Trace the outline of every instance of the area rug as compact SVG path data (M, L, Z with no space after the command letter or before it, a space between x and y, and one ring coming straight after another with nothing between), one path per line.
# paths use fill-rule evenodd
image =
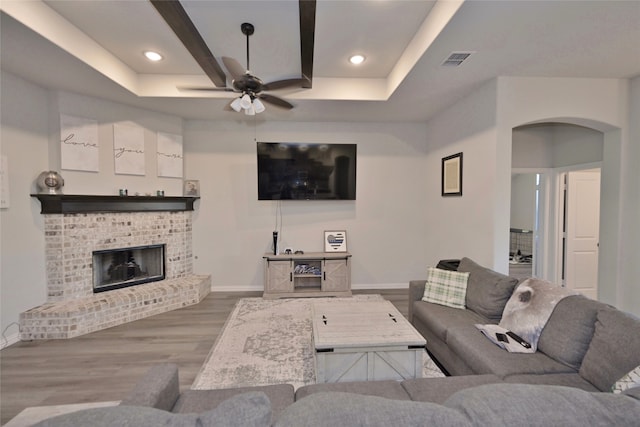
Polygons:
M191 388L196 389L215 389L250 386L288 383L293 385L296 389L301 386L315 383L315 373L312 340L312 320L311 307L314 302L342 300L344 298L302 298L271 300L260 298L246 298L239 300L226 322L222 330ZM423 377L439 377L444 375L425 352ZM367 301L384 299L379 295L356 295L348 299L352 301Z

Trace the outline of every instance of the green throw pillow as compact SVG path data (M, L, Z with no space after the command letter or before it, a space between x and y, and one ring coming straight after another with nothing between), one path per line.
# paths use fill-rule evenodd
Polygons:
M465 303L466 291L469 273L465 273L440 269L429 266L427 274L427 279L422 300L428 302L461 309L465 309Z

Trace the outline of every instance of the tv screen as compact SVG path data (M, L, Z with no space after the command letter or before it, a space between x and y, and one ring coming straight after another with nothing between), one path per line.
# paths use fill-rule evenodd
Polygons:
M325 144L257 142L258 200L278 200L282 199L303 200L356 200L356 144Z

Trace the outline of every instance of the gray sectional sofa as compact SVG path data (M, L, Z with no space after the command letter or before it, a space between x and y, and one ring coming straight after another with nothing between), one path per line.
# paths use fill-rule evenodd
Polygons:
M475 323L498 323L507 300L519 284L517 280L497 273L465 258L455 265L459 271L469 272L465 309L455 309L421 301L426 281L411 281L410 286L409 320L427 338L427 349L452 376L441 378L424 378L393 381L352 382L308 385L295 390L288 384L220 390L179 390L178 369L173 363L152 367L118 407L90 409L45 420L39 425L53 427L91 425L96 427L118 425L138 426L155 425L186 426L387 426L391 425L416 426L543 426L640 425L640 387L631 388L618 394L610 393L611 385L640 363L640 320L604 304L578 296L568 296L557 304L541 334L537 351L531 354L509 353L493 344L474 327Z
M537 351L531 354L509 353L494 344L478 331L474 324L498 323L505 305L518 284L517 280L488 269L464 257L456 270L470 273L467 286L466 309L457 309L421 301L426 281L412 281L410 285L409 320L427 340L427 349L450 375L494 375L509 383L543 384L575 387L588 391L609 391L614 383L631 370L640 365L640 320L608 305L577 295L566 297L557 304L540 335Z
M90 409L54 417L39 423L37 427L188 426L197 427L220 426L258 427L341 426L433 426L437 427L468 426L545 426L556 425L581 427L588 426L636 426L640 418L640 388L634 388L620 394L584 391L571 387L503 383L491 375L460 377L419 379L408 382L385 381L324 384L303 387L295 393L290 385L280 385L222 390L190 390L179 393L177 365L171 364L154 366L119 406ZM459 390L443 400L442 396L455 390Z

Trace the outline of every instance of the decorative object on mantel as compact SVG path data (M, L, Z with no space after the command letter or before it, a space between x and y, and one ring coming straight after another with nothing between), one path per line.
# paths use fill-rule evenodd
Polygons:
M99 172L99 151L98 124L96 120L60 114L61 143L61 168L67 170L74 170L95 172Z
M183 178L183 139L181 135L177 135L159 132L157 135L157 175L160 177L164 177Z
M462 165L463 153L461 152L442 159L442 196L462 196Z
M36 180L36 185L40 194L62 194L62 188L64 185L64 180L58 172L54 171L44 171L40 173Z
M144 128L132 122L126 122L124 123L115 123L113 126L114 167L115 174L141 175L145 175L145 157Z
M106 195L73 195L51 194L32 194L31 196L39 199L41 203L41 214L95 213L100 212L148 212L171 211L194 211L194 202L200 197L172 196L159 197L155 196L130 196L126 197Z
M184 190L183 194L186 196L192 196L199 197L200 193L199 181L197 180L185 180L184 183Z

